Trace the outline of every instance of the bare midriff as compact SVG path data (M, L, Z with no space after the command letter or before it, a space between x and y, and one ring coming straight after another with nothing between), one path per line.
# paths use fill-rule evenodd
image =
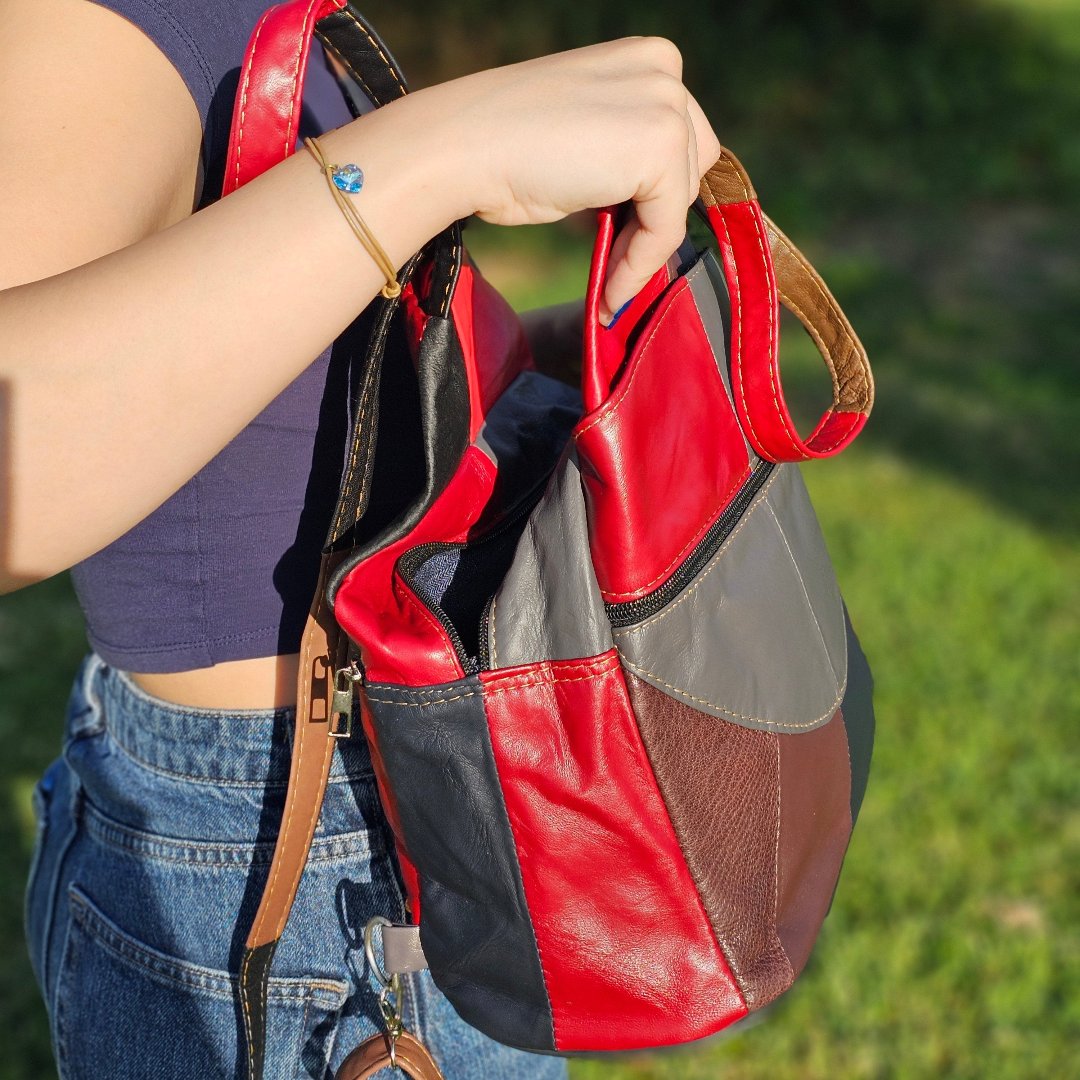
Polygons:
M267 709L296 705L296 688L299 654L286 654L219 663L211 667L171 673L129 673L130 679L149 694L169 702L201 708L238 709Z

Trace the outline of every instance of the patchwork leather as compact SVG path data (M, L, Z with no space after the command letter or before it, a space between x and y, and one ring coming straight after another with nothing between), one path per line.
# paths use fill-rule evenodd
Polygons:
M610 1052L688 1042L715 1032L782 994L805 965L833 894L867 778L873 729L870 671L850 624L796 461L835 455L859 433L873 402L873 376L855 333L815 270L765 215L739 161L726 149L705 175L694 210L710 225L719 255L696 251L689 235L608 330L597 320L604 279L628 206L601 208L586 293L581 396L537 373L519 318L469 260L456 222L406 263L401 297L379 304L351 410L352 426L310 634L323 666L303 663L305 716L351 660L362 674L361 726L401 868L412 927L394 929L410 946L386 961L413 969L422 962L464 1020L509 1046L549 1053ZM407 91L401 71L347 0L279 4L254 30L233 118L232 186L287 156L312 32L380 105ZM288 800L294 814L279 836L271 882L248 940L242 984L252 1080L260 1080L264 987L317 817L332 746L326 722L299 724ZM781 302L800 318L824 358L834 401L809 436L796 431L784 399L777 350ZM379 482L378 400L384 377L414 388L421 478L368 518ZM386 1062L377 1038L350 1057L351 1080Z

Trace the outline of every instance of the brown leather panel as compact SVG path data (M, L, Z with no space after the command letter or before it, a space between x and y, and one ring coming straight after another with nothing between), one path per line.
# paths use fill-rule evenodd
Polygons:
M839 710L828 724L809 732L779 736L780 760L780 836L778 874L777 933L796 974L803 969L829 907L851 832L850 791L851 777L845 724Z
M766 226L780 299L788 309L800 319L822 354L833 380L834 411L870 413L874 398L874 383L866 352L847 318L817 272L805 257L767 215L763 215Z
M775 928L779 839L779 735L731 724L679 702L627 671L626 681L643 740L691 873L724 954L750 1009L761 1007L791 985L793 972Z
M335 1080L367 1080L381 1070L390 1067L389 1039L385 1032L369 1037L348 1055L335 1074ZM407 1031L402 1031L396 1042L395 1055L398 1068L412 1080L445 1080L436 1063L422 1043Z
M703 203L707 206L749 201L757 197L749 178L738 159L728 149L721 147L721 157L710 168L701 179L699 193Z

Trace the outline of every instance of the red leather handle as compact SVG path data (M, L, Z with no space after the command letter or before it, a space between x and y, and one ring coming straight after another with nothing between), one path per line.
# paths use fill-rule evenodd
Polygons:
M748 177L737 159L726 148L701 181L700 199L720 250L730 299L732 392L739 423L758 456L775 462L832 456L849 444L862 428L873 404L874 383L864 348L833 296L804 256L761 210ZM587 291L584 389L587 409L597 408L607 396L635 324L669 282L669 269L661 268L631 302L626 313L607 331L597 321L600 296L615 231L615 208L600 210L598 237ZM833 382L833 402L806 439L798 434L784 399L778 363L780 301L799 318L818 347Z
M346 7L347 0L290 0L267 9L255 26L248 44L241 71L234 109L222 195L227 195L293 153L297 147L303 86L314 27L319 18Z
M859 433L873 404L873 380L866 354L853 330L821 278L783 233L762 213L751 184L739 161L726 148L701 181L700 197L721 252L731 306L731 381L737 415L749 442L761 457L778 462L834 455ZM319 19L348 10L348 0L290 0L267 9L254 29L242 65L233 116L223 193L227 194L296 151L303 85L313 32ZM584 388L586 409L596 408L606 396L637 320L669 282L669 270L662 267L632 301L627 312L611 331L600 329L596 318L619 207L601 209L586 301ZM807 438L799 436L784 399L778 364L779 302L783 302L803 323L824 357L833 382L833 403Z

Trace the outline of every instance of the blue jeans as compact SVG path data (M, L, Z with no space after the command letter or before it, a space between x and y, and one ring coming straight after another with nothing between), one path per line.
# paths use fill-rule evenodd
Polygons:
M243 1027L234 986L242 949L265 879L284 796L294 710L198 709L153 698L91 651L80 665L68 702L62 753L47 769L33 793L39 829L26 894L25 924L32 965L49 1013L54 1052L62 1080L243 1077ZM404 922L403 891L389 829L380 807L367 746L361 734L338 745L320 822L288 926L276 951L270 982L266 1078L326 1078L356 1044L382 1028L376 997L377 985L363 958L363 927L373 913ZM507 1048L464 1023L425 971L404 977L404 1024L428 1046L448 1080L566 1080L566 1060Z

